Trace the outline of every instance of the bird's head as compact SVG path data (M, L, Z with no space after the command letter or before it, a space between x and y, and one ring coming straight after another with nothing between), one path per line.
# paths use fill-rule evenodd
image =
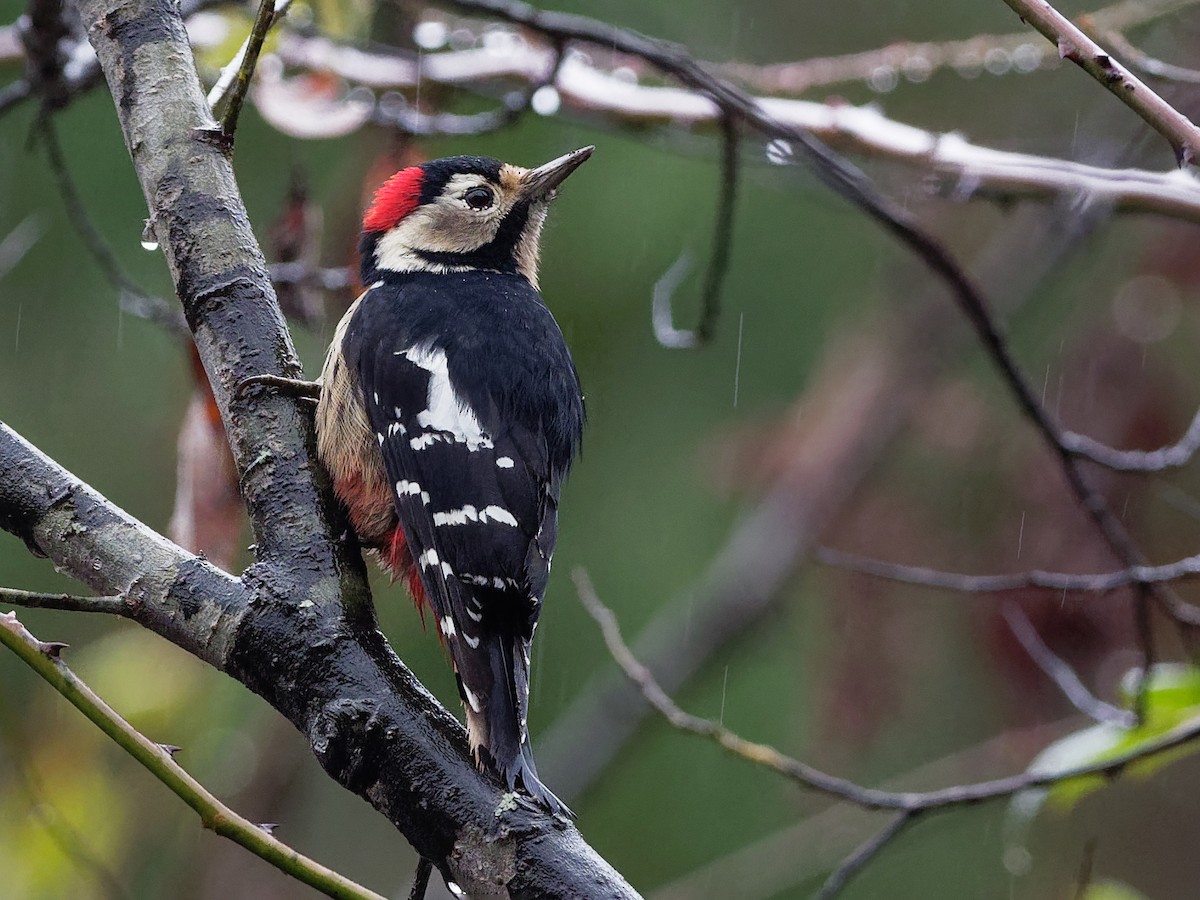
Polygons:
M523 274L536 288L539 240L548 205L562 181L591 156L594 148L588 145L531 170L484 157L458 156L435 160L401 170L380 187L364 218L361 249L363 282L369 284L385 273L421 271L448 272L482 269Z

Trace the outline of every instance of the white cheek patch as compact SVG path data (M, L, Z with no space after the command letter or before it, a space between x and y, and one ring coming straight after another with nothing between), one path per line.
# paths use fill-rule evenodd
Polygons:
M512 204L513 198L488 183L489 188L497 194L495 206L482 210L471 209L464 201L467 191L484 184L479 175L461 174L452 177L435 200L418 207L392 228L380 235L375 248L376 263L379 269L402 272L417 271L450 272L467 271L470 267L438 262L431 262L420 253L468 253L490 243L496 236L505 213Z
M493 442L483 429L470 406L455 393L448 372L448 365L445 353L439 349L416 347L398 353L416 365L428 371L430 375L427 398L427 408L417 414L417 423L428 432L411 440L410 444L414 450L424 449L446 434L456 442L465 444L469 451L493 448Z

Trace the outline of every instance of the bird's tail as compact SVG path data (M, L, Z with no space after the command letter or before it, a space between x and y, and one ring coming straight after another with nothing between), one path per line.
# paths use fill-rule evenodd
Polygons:
M471 685L472 678L460 669L459 684L464 700L472 747L481 763L490 767L504 780L510 790L516 790L518 781L527 794L555 814L574 815L539 779L528 737L527 720L529 689L529 642L517 635L488 632L481 636L481 644L475 652L486 655L487 684Z

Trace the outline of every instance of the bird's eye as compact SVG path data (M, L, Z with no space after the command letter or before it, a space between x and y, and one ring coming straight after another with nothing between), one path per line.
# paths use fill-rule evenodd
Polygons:
M490 207L493 203L493 195L491 191L484 187L475 187L468 191L465 195L464 199L469 207L476 210L482 210Z

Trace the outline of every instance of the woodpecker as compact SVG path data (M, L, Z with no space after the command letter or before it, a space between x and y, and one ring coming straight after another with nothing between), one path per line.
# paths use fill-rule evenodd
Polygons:
M380 187L365 215L360 245L363 292L340 321L324 364L316 417L318 451L361 544L376 553L383 569L406 584L422 614L429 609L454 666L475 761L554 812L570 812L538 778L527 734L530 651L547 584L556 538L560 489L580 446L585 416L580 381L561 331L538 292L539 240L549 204L563 180L589 158L594 148L587 146L531 170L484 157L456 156L402 169Z

